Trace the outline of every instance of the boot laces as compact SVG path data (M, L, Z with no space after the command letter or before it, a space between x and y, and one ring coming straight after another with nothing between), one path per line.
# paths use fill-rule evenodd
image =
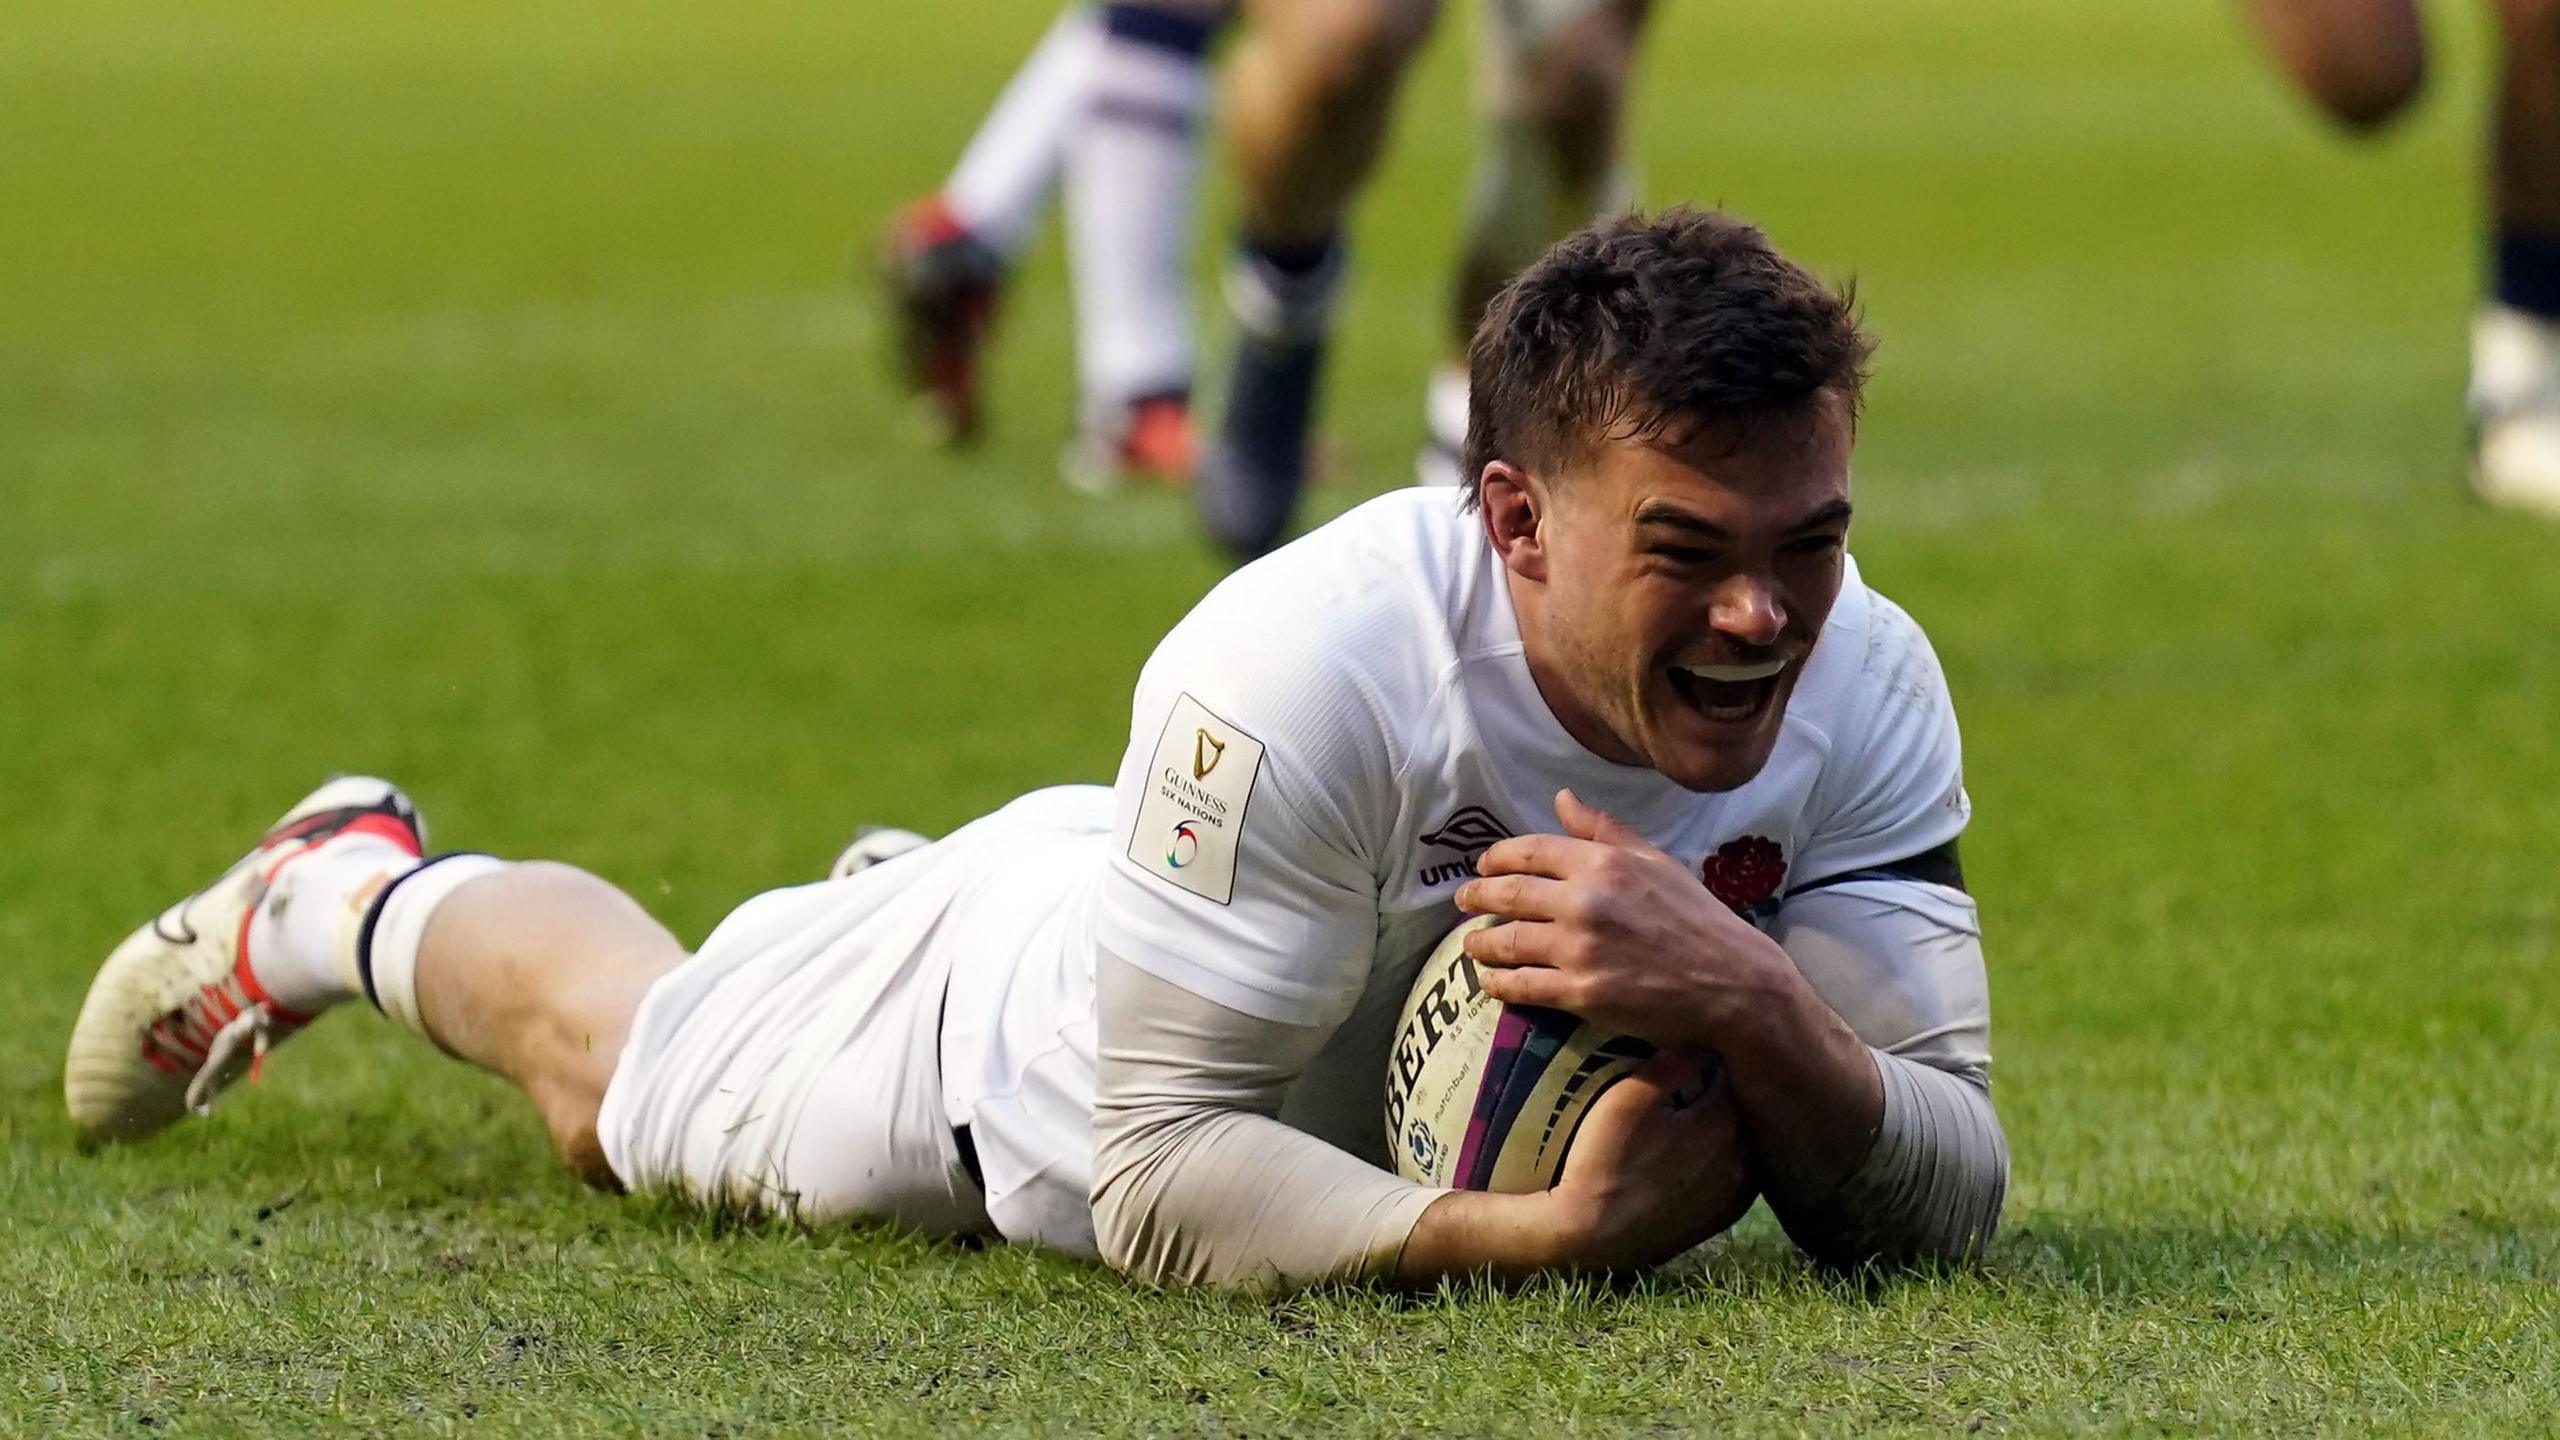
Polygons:
M250 1052L249 1071L253 1081L260 1076L275 1024L271 1008L266 1002L256 1002L243 1009L216 1032L207 1046L206 1057L185 1091L185 1105L198 1116L209 1116L213 1099L223 1085L227 1073L245 1045Z

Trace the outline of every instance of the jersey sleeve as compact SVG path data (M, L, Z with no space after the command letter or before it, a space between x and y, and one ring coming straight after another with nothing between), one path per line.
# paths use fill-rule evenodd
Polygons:
M1134 697L1131 734L1115 786L1113 854L1096 911L1097 943L1142 971L1215 1003L1267 1021L1331 1028L1347 1013L1366 982L1377 940L1379 816L1392 802L1393 769L1383 714L1337 655L1327 655L1319 626L1292 641L1242 623L1214 596L1171 634L1146 668Z
M1326 1041L1325 1030L1268 1022L1216 1004L1130 966L1106 949L1097 958L1098 1034L1091 1203L1096 1244L1107 1264L1151 1283L1283 1286L1391 1274L1420 1215L1443 1191L1417 1186L1274 1118L1301 1071Z
M1876 877L1829 885L1799 893L1785 902L1769 930L1811 985L1869 1046L1886 1053L1980 1081L1986 1080L1991 1059L1988 979L1977 914L1972 897L1948 887L1897 877Z
M1855 703L1846 708L1846 722L1832 740L1810 809L1810 837L1801 847L1790 881L1796 890L1824 884L1880 867L1889 867L1950 844L1961 834L1970 817L1956 716L1941 667L1926 637L1908 615L1880 595L1871 595Z

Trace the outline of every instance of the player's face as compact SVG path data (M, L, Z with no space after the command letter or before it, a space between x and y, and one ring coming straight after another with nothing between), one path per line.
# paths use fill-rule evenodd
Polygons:
M1740 787L1760 772L1772 753L1790 695L1839 592L1849 517L1848 470L1852 436L1847 407L1827 402L1802 421L1765 427L1741 447L1710 433L1680 444L1611 441L1554 487L1526 478L1522 488L1537 497L1536 583L1515 586L1532 673L1568 731L1603 758L1654 769L1690 790L1717 791Z

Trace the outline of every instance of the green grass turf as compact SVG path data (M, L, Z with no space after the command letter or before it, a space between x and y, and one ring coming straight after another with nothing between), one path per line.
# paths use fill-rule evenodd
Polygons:
M964 459L918 449L878 376L879 311L847 270L888 205L929 183L1044 16L1037 0L990 5L88 0L18 8L0 30L0 1044L0 1429L22 1432L1177 1430L1188 1432L2049 1430L2532 1431L2560 1414L2560 976L2560 533L2474 511L2456 496L2483 37L2448 10L2433 102L2393 139L2354 150L2312 125L2208 0L2106 6L1990 0L1665 5L1640 97L1646 193L1730 202L1827 270L1858 273L1884 348L1859 462L1862 560L1936 635L1965 716L1979 821L1967 844L1994 956L2000 1095L2018 1160L2008 1231L1986 1273L1851 1295L1807 1277L1764 1219L1637 1295L1159 1297L1071 1261L858 1233L741 1232L576 1190L510 1094L361 1015L329 1021L208 1121L116 1155L77 1155L57 1100L60 1045L95 957L326 771L376 767L411 784L450 843L585 862L697 937L746 892L808 875L857 820L951 825L1031 785L1106 775L1150 640L1215 573L1174 497L1083 502L1054 482L1068 341L1054 243L1037 254L1009 314L992 445ZM1463 14L1420 74L1368 209L1329 422L1342 458L1326 507L1398 482L1411 447L1466 153Z

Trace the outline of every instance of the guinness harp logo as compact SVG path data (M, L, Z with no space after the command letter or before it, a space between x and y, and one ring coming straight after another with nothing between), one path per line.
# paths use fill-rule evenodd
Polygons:
M1226 749L1226 742L1214 736L1204 726L1196 729L1195 750L1192 768L1195 780L1204 780L1217 767Z

